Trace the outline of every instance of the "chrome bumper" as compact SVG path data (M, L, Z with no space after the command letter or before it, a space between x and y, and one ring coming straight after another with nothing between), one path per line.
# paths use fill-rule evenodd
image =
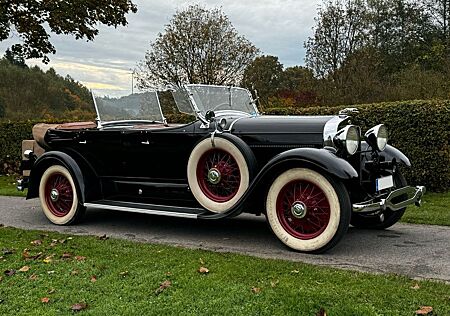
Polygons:
M409 205L414 204L417 206L421 206L421 199L426 190L424 186L417 186L415 187L408 186L392 191L384 198L379 199L379 201L374 202L374 200L358 203L353 204L353 212L362 213L367 213L379 211L383 211L389 209L395 211L405 208ZM402 195L406 195L409 197L405 200L394 204L391 200Z

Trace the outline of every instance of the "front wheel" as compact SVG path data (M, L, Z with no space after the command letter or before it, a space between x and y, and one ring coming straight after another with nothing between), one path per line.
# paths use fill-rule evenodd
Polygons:
M344 184L310 169L300 168L294 168L286 171L276 178L269 190L266 201L266 208L267 218L274 233L284 244L293 249L304 252L313 252L318 253L323 252L334 247L345 234L349 226L351 211L350 200Z
M39 189L39 195L42 208L45 215L52 223L59 225L68 225L79 221L85 213L85 207L79 203L75 182L68 169L60 165L53 165L46 169L41 178Z

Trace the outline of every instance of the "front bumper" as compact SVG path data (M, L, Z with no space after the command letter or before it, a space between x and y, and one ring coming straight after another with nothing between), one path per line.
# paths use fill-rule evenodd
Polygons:
M421 206L421 199L426 190L424 186L417 186L415 187L407 186L391 191L385 198L379 198L364 202L360 203L356 203L352 205L353 212L358 213L371 213L388 209L393 211L397 211L406 207L409 205L414 204L417 206ZM395 203L391 201L396 198L403 195L408 196L405 200Z

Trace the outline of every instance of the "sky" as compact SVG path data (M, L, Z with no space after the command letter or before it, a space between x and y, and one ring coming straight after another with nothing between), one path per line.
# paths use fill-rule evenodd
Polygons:
M208 8L220 7L229 18L239 34L244 36L260 49L262 54L278 56L281 63L286 67L304 64L305 51L303 45L306 39L311 35L319 0L221 0L202 0L198 2L174 0L169 1L165 0L132 0L138 7L138 13L127 15L128 26L118 28L99 26L100 33L91 43L84 40L76 40L71 36L51 34L51 41L58 52L54 55L49 55L50 63L46 65L37 60L29 60L28 65L37 65L44 69L53 67L57 73L64 76L68 74L91 89L115 96L129 94L131 90L132 80L132 70L140 60L144 59L145 53L149 48L150 44L169 22L176 10L186 8L189 4L199 3ZM10 45L19 42L18 37L13 37L0 43L0 56Z

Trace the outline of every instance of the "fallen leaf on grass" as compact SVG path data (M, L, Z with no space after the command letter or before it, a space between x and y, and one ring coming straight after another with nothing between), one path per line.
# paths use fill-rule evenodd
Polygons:
M87 308L87 304L85 303L76 303L71 306L71 310L76 312L81 311Z
M21 272L26 272L30 270L30 267L28 266L24 266L18 270Z
M278 285L279 281L280 280L275 280L277 281L271 281L270 283L272 288L276 287Z
M56 272L53 270L49 271L46 272L49 274L53 274Z
M414 286L410 287L412 289L416 290L420 289L420 286L416 283Z
M43 297L42 299L41 297L41 302L44 303L49 303L49 300L51 300L47 297Z
M63 253L61 256L62 259L68 259L72 257L72 254L70 253Z
M22 253L22 258L25 260L35 260L41 257L43 253L41 252L40 252L35 255L30 255L30 252L29 254L28 249L25 249Z
M9 249L6 248L2 249L3 256L4 255L9 255L14 253L14 249Z
M171 281L169 280L165 280L167 281L162 282L159 287L155 290L155 294L158 295L163 292L163 291L171 286Z
M83 261L87 258L84 256L75 256L75 259L78 261Z
M71 275L77 275L79 272L79 270L72 270L71 273Z
M429 306L421 306L419 310L416 311L416 315L428 315L433 312L433 307Z
M16 272L16 270L12 269L8 269L10 270L5 270L4 273L6 276L11 276L15 274Z
M29 278L30 280L34 280L33 281L38 279L38 275L34 274L32 274Z
M90 281L94 283L95 282L97 281L97 277L94 275L92 275L90 279Z
M127 271L122 271L124 272L120 272L119 275L122 277L128 276L129 274L129 272Z
M110 238L105 234L104 235L98 236L97 237L98 240L106 240Z
M320 308L317 314L315 315L318 316L327 316L326 312L324 308Z
M38 240L40 239L29 242L33 245L37 246L42 244L42 240Z
M48 294L52 294L55 293L56 290L53 288L52 288L48 290Z
M252 287L251 290L251 292L255 294L259 294L261 292L261 288L256 287Z
M54 255L49 255L51 256L47 256L43 261L45 263L51 263L53 260L52 259Z
M203 266L199 268L198 271L198 272L202 274L206 274L209 273L209 269L205 267L204 268Z
M199 261L201 265L205 265L205 263L201 257L199 260Z
M299 270L292 270L291 273L293 273L298 274L299 272Z

